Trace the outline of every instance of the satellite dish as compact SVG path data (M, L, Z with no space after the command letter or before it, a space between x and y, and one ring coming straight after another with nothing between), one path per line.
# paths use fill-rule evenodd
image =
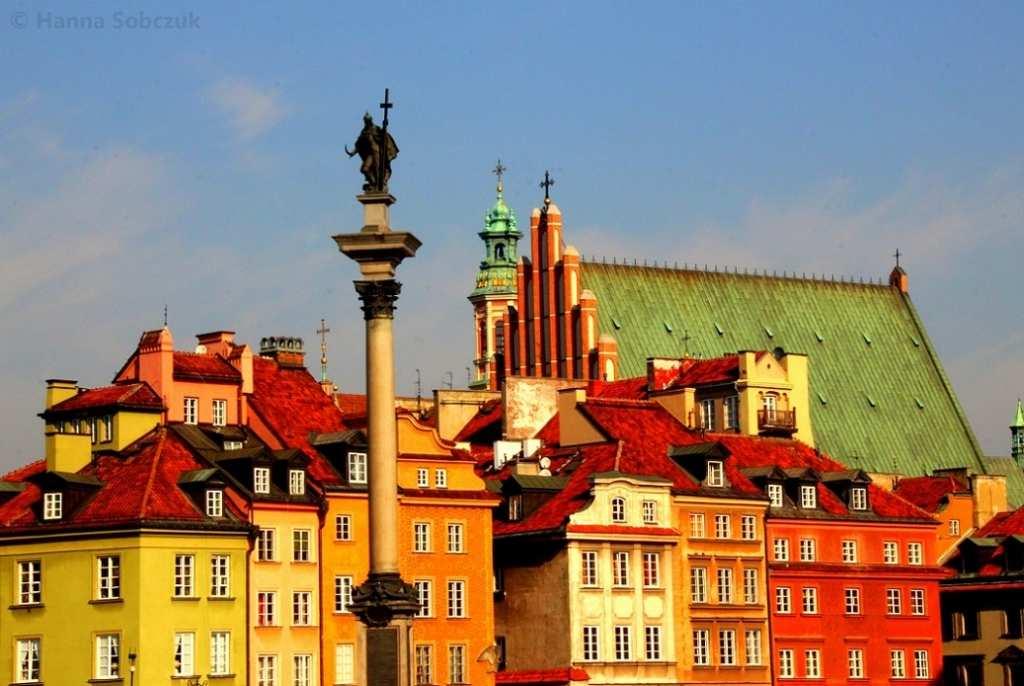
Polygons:
M541 457L539 461L539 465L541 469L546 470L550 467L551 463L550 458L546 457Z
M195 353L200 354L206 354L207 350L206 346L202 344L198 344L195 348Z

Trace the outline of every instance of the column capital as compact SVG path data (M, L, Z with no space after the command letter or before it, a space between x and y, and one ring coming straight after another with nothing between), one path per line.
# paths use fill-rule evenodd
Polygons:
M370 627L381 627L388 626L392 620L412 617L420 608L417 592L413 586L401 579L399 573L380 573L370 572L367 579L352 591L351 611L365 624Z
M391 279L384 280L358 280L354 282L357 293L362 303L362 309L366 320L381 318L394 319L395 304L401 291L401 283Z

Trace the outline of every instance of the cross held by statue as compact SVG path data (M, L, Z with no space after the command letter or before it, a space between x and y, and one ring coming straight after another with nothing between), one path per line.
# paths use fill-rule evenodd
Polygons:
M388 118L389 110L394 107L394 103L389 102L389 88L385 88L385 94L384 101L379 105L383 112L382 128L386 131L389 119Z

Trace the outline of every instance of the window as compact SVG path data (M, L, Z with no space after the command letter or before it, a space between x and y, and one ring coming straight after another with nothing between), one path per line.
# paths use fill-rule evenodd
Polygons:
M600 655L599 650L599 627L591 625L583 626L583 660L588 661L594 661L598 660Z
M917 542L913 542L907 544L907 562L911 565L923 565L923 547L921 543Z
M728 666L736 664L736 634L735 630L729 629L719 631L719 664Z
M644 627L645 660L660 660L662 656L661 639L661 627L649 625Z
M863 487L853 487L850 492L850 509L860 511L868 510L867 495L867 489Z
M298 562L309 562L311 559L311 534L310 530L304 529L295 529L293 532L293 551L292 560Z
M789 561L789 540L785 538L775 538L773 541L773 555L775 561Z
M696 666L705 666L710 665L709 642L709 631L706 629L698 629L693 631L693 664Z
M791 595L791 589L788 587L776 587L776 612L781 613L790 613L792 610Z
M716 460L709 460L707 463L707 475L706 482L709 487L724 487L724 471L723 462Z
M632 659L631 650L631 627L626 625L616 625L614 628L614 638L615 660L622 661L628 661Z
M98 441L98 422L97 418L93 417L89 419L89 432L92 444L95 445Z
M889 588L886 591L886 604L887 614L892 615L899 615L902 611L901 589Z
M112 415L105 415L103 418L103 442L109 442L113 440L113 419Z
M843 563L857 563L858 557L857 544L855 540L846 539L841 541L841 558Z
M642 507L643 523L649 525L657 524L657 502L650 500L643 500Z
M244 447L244 443L242 441L232 440L225 440L223 443L223 450L226 451L240 450Z
M305 472L300 469L289 470L289 495L305 495Z
M630 581L629 577L630 559L630 553L627 551L616 551L613 556L613 585L621 587L629 586Z
M466 683L466 672L465 668L466 658L466 645L456 644L448 647L448 670L450 684L462 684Z
M432 582L429 580L414 580L414 586L419 604L419 608L416 615L418 617L430 617L433 615L432 606ZM351 577L349 577L349 584L351 587Z
M784 649L779 651L779 678L794 678L794 657L793 650L789 649Z
M735 430L739 428L739 400L738 396L730 396L725 398L723 402L724 426L725 430Z
M352 520L351 515L337 515L335 521L335 537L337 541L352 541Z
M844 610L846 615L858 615L861 611L861 603L860 588L844 588Z
M690 529L690 538L704 538L706 534L705 516L704 513L690 513L689 517Z
M270 469L266 467L257 467L253 469L254 487L254 492L257 494L270 494Z
M819 649L810 649L804 651L805 673L805 678L821 678L821 653Z
M978 616L977 612L956 611L951 613L950 620L950 626L952 638L958 640L972 640L978 638Z
M334 577L334 612L339 613L346 613L350 611L349 607L352 601L353 581L353 577L348 575L340 575Z
M895 565L899 563L899 550L897 542L893 541L883 541L883 563L891 565Z
M611 498L611 521L614 523L626 523L626 511L625 500L619 497Z
M229 596L230 592L230 556L226 555L211 555L210 596L225 598Z
M276 531L273 529L260 529L258 533L257 548L257 559L260 561L272 561L276 559Z
M903 650L890 650L890 677L892 678L899 679L906 678L905 653Z
M175 633L174 644L174 667L173 676L191 676L196 674L194 657L195 637L194 633L188 632Z
M63 494L60 492L49 492L44 493L43 510L43 520L57 520L61 519L62 515Z
M188 554L179 554L175 556L174 577L174 597L195 597L194 576L194 567L195 559L194 555Z
M741 520L741 540L756 540L756 518L752 515L742 515Z
M926 679L930 678L929 660L928 652L925 650L914 650L914 658L915 678L920 679Z
M293 666L294 686L310 686L312 683L312 655L308 654L297 654L293 656Z
M223 516L223 491L216 489L211 489L205 491L205 509L207 517L213 517L218 518Z
M729 568L719 568L717 571L717 591L719 603L723 603L727 604L733 602L733 570Z
M183 405L183 420L185 424L191 424L193 425L198 423L198 398L192 397L185 397Z
M350 452L348 455L348 474L350 483L362 484L367 483L367 458L366 453L358 452Z
M16 659L15 682L32 682L41 680L40 663L40 639L36 638L21 639L16 642Z
M767 492L771 506L776 508L784 506L784 494L782 485L777 483L769 483L767 486Z
M461 553L465 552L464 545L464 525L461 523L447 523L447 553Z
M812 538L801 538L799 541L799 549L800 561L805 562L813 562L816 558L816 540Z
M120 571L120 557L115 555L113 556L101 556L97 558L97 598L101 600L110 600L120 598L120 584L121 580Z
M257 622L259 626L274 626L276 623L276 592L270 591L262 591L257 593Z
M816 587L802 587L802 610L803 614L818 614L818 592Z
M802 484L800 487L800 501L802 509L813 509L817 507L817 493L816 486L812 484Z
M597 551L583 551L581 554L581 585L586 586L596 586L598 583L597 568Z
M701 567L693 567L690 571L690 583L691 599L693 603L707 603L707 586L708 582L707 575L707 568Z
M354 644L346 643L341 644L337 644L335 648L335 684L350 684L354 683L355 671L355 648Z
M430 524L425 522L416 522L414 525L414 552L418 552L423 553L430 552Z
M211 633L210 649L210 675L225 675L230 673L230 633L222 631L216 631Z
M414 651L415 661L415 682L418 686L431 684L433 683L432 656L432 646L427 644L417 644Z
M429 470L425 468L417 468L417 488L429 488Z
M857 679L864 678L864 650L859 649L850 649L847 652L848 666L848 677Z
M522 515L522 495L513 495L509 497L508 506L508 517L509 521L518 521Z
M257 686L277 686L277 655L257 655Z
M758 582L758 570L755 568L747 568L743 570L743 584L744 602L748 604L755 604L759 601Z
M715 409L714 400L710 399L701 400L701 428L706 431L715 431Z
M761 650L762 644L761 629L745 630L745 654L746 664L755 666L762 664L762 655Z
M653 552L645 552L643 555L643 586L646 588L656 588L660 586L660 554Z
M307 626L311 624L311 616L312 594L308 591L296 591L292 593L292 624L298 626Z
M227 401L222 399L216 399L212 401L212 422L214 426L225 426L227 422Z
M447 599L447 616L450 618L462 618L466 617L465 601L465 581L459 580L448 580L447 585L448 596Z
M948 529L949 535L954 536L960 536L960 521L957 519L951 519L948 523Z
M102 634L96 636L95 642L96 648L95 678L99 679L110 678L116 678L120 676L120 657L119 644L120 638L118 634Z
M727 539L731 537L731 517L727 514L717 514L714 516L715 530L715 537L721 539Z
M434 476L435 474L435 487L439 489L443 489L447 488L448 479L447 478L447 469L435 469Z
M41 561L38 560L18 562L19 589L18 598L18 604L22 605L41 604L42 600L41 589Z
M917 588L919 589L910 589L909 594L910 600L911 614L917 616L921 616L925 615L925 590Z

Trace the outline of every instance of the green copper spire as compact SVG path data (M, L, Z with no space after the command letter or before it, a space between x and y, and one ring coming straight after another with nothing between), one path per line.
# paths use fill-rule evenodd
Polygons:
M481 262L476 281L476 286L470 295L470 299L491 295L514 295L516 291L516 263L518 258L517 245L522 235L518 230L514 211L506 205L503 196L503 174L506 169L499 160L494 172L498 177L496 192L497 196L495 203L485 216L483 230L478 234L485 244L485 256Z
M1014 421L1011 425L1011 455L1019 464L1024 462L1024 408L1020 399L1018 399Z
M1015 416L1013 423L1011 426L1013 428L1017 428L1024 429L1024 405L1022 405L1021 399L1018 399Z

